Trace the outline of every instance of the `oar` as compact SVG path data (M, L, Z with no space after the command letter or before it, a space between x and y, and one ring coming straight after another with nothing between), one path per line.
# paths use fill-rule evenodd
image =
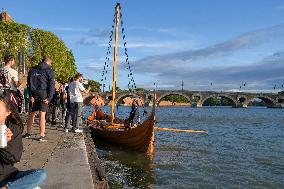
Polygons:
M201 133L208 134L208 132L207 131L199 130L184 130L180 129L168 128L154 127L157 131L163 130L168 131L182 132L195 133Z

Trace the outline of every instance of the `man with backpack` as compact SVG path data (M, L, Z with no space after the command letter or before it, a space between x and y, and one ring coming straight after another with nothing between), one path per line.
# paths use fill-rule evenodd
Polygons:
M55 80L54 73L51 67L52 61L48 56L44 56L43 60L36 66L31 69L28 74L28 87L30 94L30 101L31 105L30 112L27 125L27 133L22 137L26 138L30 138L31 136L32 124L33 126L35 116L37 111L39 111L39 116L40 136L39 141L42 142L47 141L47 137L45 135L45 129L46 121L45 117L48 109L48 105L54 94L55 90Z

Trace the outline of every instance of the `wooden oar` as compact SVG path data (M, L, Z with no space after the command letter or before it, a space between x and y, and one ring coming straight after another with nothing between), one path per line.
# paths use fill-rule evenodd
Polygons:
M196 133L201 133L208 134L208 132L207 131L199 130L185 130L170 128L165 128L157 127L153 127L158 131L162 130L169 131L181 132Z

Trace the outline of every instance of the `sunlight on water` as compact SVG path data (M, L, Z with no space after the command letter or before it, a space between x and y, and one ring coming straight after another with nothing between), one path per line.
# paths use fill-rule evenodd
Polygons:
M113 188L284 188L283 176L284 172L284 109L269 109L249 108L245 109L223 108L201 108L179 107L158 107L157 112L158 126L183 129L196 129L207 130L209 134L180 133L165 131L160 131L155 133L155 153L153 162L142 154L134 152L124 151L123 148L116 146L110 146L102 141L98 143L98 152L104 166L109 174L110 184ZM130 110L130 107L119 107L117 114L126 118ZM105 111L109 111L109 107L103 107ZM150 113L150 107L146 109Z

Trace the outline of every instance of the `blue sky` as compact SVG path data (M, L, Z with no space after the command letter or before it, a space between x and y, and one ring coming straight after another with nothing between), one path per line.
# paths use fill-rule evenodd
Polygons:
M284 83L284 0L265 0L261 1L253 0L201 0L197 1L189 0L179 0L175 1L165 0L145 0L141 1L135 0L120 1L122 8L122 18L124 23L130 63L132 68L137 87L152 88L154 82L158 84L158 88L165 89L181 89L181 81L184 81L184 88L191 90L227 90L238 91L240 85L246 82L246 87L242 87L241 91L273 91L274 86L281 90ZM60 37L74 53L79 71L83 73L86 78L100 80L107 50L108 38L111 28L116 1L109 0L69 1L65 0L57 1L16 0L12 1L0 0L0 7L8 11L17 22L52 31ZM118 86L125 89L128 83L127 72L124 60L123 48L119 48ZM107 80L111 80L110 73Z

